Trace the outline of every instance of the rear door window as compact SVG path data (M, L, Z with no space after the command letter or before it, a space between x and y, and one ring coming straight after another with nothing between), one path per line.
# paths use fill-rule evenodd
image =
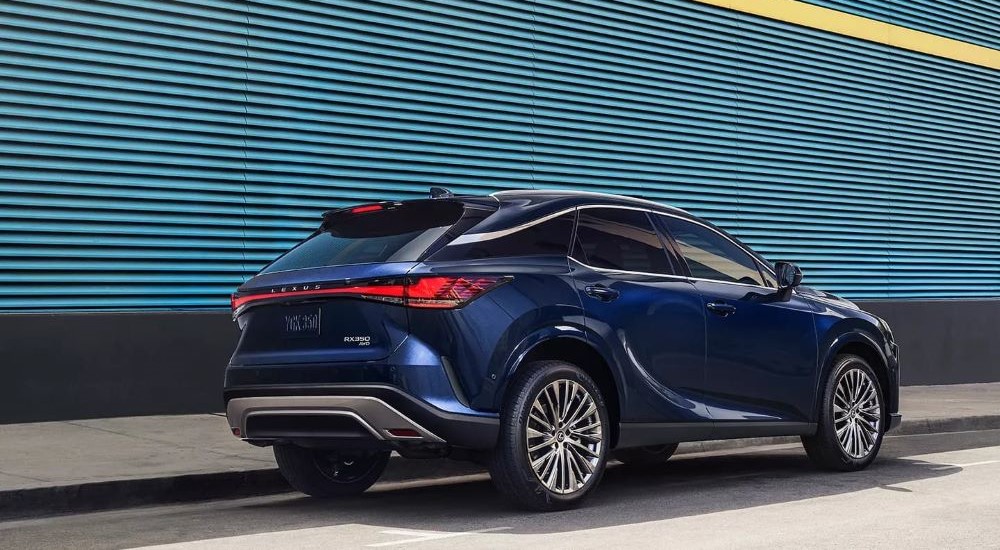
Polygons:
M267 266L262 273L338 265L417 261L440 240L463 215L464 207L461 202L437 199L383 204L381 209L374 205L341 210L329 213L319 231Z
M446 246L429 258L434 261L444 261L522 256L535 256L550 255L566 257L569 253L569 246L574 224L574 213L570 212L541 222L523 226L519 228L511 228L510 232L502 231L486 234L479 238L474 234L465 236L471 241Z
M615 208L587 208L579 210L577 237L573 253L574 259L593 267L606 269L659 274L676 274L661 241L645 211Z
M663 223L678 246L680 252L686 261L692 277L709 280L765 286L756 261L744 250L725 237L705 226L669 216L659 216L659 220Z

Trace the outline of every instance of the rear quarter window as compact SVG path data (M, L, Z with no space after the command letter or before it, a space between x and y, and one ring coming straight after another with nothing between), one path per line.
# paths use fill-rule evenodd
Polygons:
M522 256L540 256L545 255L568 256L569 246L573 230L575 214L571 212L542 222L529 225L501 235L484 235L483 239L460 244L449 244L428 258L433 261L447 261ZM470 235L469 238L476 239L475 235Z

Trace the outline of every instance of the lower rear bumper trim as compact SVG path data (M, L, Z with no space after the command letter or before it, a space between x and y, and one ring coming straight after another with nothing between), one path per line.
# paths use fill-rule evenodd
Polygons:
M270 385L248 385L227 387L223 392L228 411L231 403L238 400L267 398L294 399L297 404L313 403L302 399L316 398L327 407L331 403L348 403L347 407L331 409L353 411L383 437L375 440L390 443L443 443L450 447L478 450L487 450L495 447L499 431L499 414L463 414L441 410L397 387L385 384L314 384ZM403 425L387 425L379 415L379 420L372 420L372 413L355 398L367 398L366 403L382 403L378 407L381 412L390 409L391 421L399 421L400 416L417 427ZM421 434L421 438L393 438L381 429L410 428ZM231 427L243 427L233 423L235 416L230 415ZM423 439L427 433L436 439ZM301 414L311 414L307 409Z
M366 396L257 396L231 399L227 405L227 416L231 429L238 431L246 437L252 437L247 428L248 420L254 416L262 415L267 416L324 415L345 416L353 418L377 439L395 441L420 440L433 443L445 443L442 439L380 399ZM410 430L420 435L396 436L390 430Z

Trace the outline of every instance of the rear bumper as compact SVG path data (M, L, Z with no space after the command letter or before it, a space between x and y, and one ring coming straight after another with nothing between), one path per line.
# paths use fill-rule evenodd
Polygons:
M227 389L224 394L230 427L239 430L240 437L255 443L270 443L283 440L326 442L333 444L352 445L365 442L391 448L410 446L433 447L453 447L478 450L493 449L499 429L499 417L459 414L440 410L392 386L379 384L353 385L334 384L330 385L274 386L249 386ZM362 428L366 437L358 437L356 433L350 438L334 436L318 428L313 420L318 417L334 417L351 421ZM260 420L266 420L267 430L256 430Z
M371 437L381 441L420 441L430 443L444 443L444 441L380 399L362 396L264 396L236 398L227 403L227 416L232 431L250 439L277 439L283 437L306 437L311 434L302 423L296 423L295 418L313 418L320 416L343 417L350 420L348 427L355 423L366 431ZM272 422L263 427L258 427L250 422L260 417L282 417L283 422ZM327 429L314 429L313 435L334 435L346 431L342 428L333 434Z

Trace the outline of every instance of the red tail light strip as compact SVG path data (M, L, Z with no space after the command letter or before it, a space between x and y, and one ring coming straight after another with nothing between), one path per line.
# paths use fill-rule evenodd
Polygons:
M405 282L398 281L376 282L362 285L326 288L315 288L321 285L306 285L302 288L293 287L290 291L283 288L270 291L245 294L234 294L230 300L234 315L253 303L267 301L279 301L291 298L301 298L335 296L340 296L382 301L388 303L417 308L432 308L443 309L460 307L496 286L509 280L509 277L486 276L467 277L461 276L430 276L411 279Z
M405 288L403 284L388 284L384 285L372 285L326 288L306 290L280 290L264 293L253 293L244 295L234 294L231 301L234 312L253 302L291 298L296 298L316 296L353 295L391 298L396 297L402 303L403 295Z
M384 210L386 208L380 204L369 204L371 205L356 206L358 207L351 208L349 212L352 214L358 214L367 213L371 212Z

